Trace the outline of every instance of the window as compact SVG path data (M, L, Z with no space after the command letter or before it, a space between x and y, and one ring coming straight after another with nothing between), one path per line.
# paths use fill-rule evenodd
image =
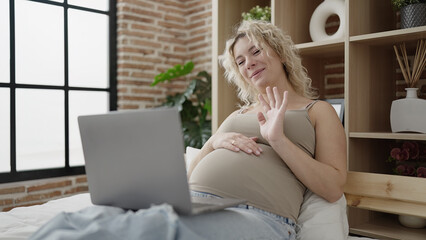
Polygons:
M77 120L78 115L102 113L116 109L116 13L115 0L10 0L0 2L0 66L0 183L69 175L84 173L84 161Z

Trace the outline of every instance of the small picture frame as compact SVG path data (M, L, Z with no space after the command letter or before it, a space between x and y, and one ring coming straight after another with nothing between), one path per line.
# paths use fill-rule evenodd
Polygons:
M344 100L343 98L339 98L337 99L327 99L323 100L331 104L336 111L336 112L342 123L343 125L344 123L344 111L345 109L344 104Z

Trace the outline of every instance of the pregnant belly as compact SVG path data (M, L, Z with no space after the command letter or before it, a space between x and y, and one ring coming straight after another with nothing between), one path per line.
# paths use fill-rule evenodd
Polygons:
M271 147L266 145L262 145L263 152L260 156L250 155L243 152L235 152L224 149L219 149L212 152L202 159L193 172L190 179L190 184L195 190L199 189L210 192L212 191L216 194L229 197L237 197L244 198L248 200L256 196L257 200L265 201L269 201L271 195L276 194L276 191L284 191L287 184L293 184L298 182L293 173Z

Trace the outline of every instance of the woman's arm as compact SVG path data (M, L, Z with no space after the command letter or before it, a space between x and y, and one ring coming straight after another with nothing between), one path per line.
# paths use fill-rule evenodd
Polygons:
M346 165L346 139L343 127L332 106L325 102L319 101L310 109L309 114L315 127L316 135L315 159L311 157L294 144L286 137L284 132L277 130L281 124L272 124L266 125L267 121L259 114L259 120L261 128L265 128L262 134L269 142L273 148L285 162L295 175L305 186L318 195L330 202L336 201L343 195L343 187L346 181L347 168ZM282 109L279 105L286 105L286 95L283 100L275 93L270 92L269 96L274 98L273 104L276 98L280 104L270 107L267 102L261 99L263 105L267 104L266 109L276 113L268 116L269 120L276 119L275 115L283 119L286 108ZM267 136L266 131L272 134Z
M346 181L347 168L346 157L346 139L343 127L332 106L325 102L318 102L311 110L310 114L315 120L316 140L315 155L315 159L312 158L290 141L287 137L283 137L281 141L271 143L272 146L282 158L297 177L302 182L312 191L330 202L336 201L343 195L343 188Z

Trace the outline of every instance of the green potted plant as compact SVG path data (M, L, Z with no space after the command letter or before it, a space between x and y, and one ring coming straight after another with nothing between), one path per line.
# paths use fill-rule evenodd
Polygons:
M401 27L402 29L407 28L422 26L426 25L426 0L391 0L391 2L395 10L400 10Z
M184 138L185 147L189 146L196 148L201 148L211 135L211 122L210 118L211 112L211 75L205 71L200 71L189 84L185 92L167 96L165 101L161 106L173 106L177 107L180 113ZM183 65L178 64L164 72L156 75L151 86L154 86L161 82L170 81L176 78L188 75L192 72L194 65L192 61L190 61Z
M253 7L248 13L244 12L242 14L242 18L245 20L261 20L270 22L271 20L271 8L268 6L262 7L257 6Z

